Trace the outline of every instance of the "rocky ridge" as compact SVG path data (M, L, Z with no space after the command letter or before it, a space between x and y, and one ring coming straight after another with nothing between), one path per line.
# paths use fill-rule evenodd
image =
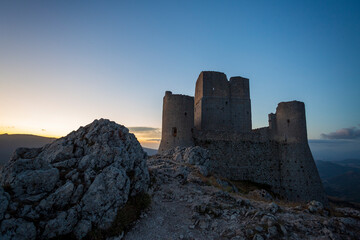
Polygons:
M160 155L156 155L147 160L152 181L152 185L149 191L152 197L151 207L136 224L132 230L125 235L124 239L132 240L137 239L233 239L254 239L258 240L267 239L359 239L360 233L360 212L354 209L345 208L325 209L320 202L312 201L306 204L283 202L273 197L270 193L263 189L255 190L244 194L229 181L209 175L207 167L208 154L206 150L198 147L177 148Z
M16 150L11 160L3 167L0 178L1 183L0 192L0 239L49 239L61 236L71 235L79 239L83 238L96 229L105 230L111 227L118 212L127 202L129 198L148 191L149 175L146 163L147 156L133 134L129 133L128 129L108 120L100 119L80 129L41 148L20 148Z

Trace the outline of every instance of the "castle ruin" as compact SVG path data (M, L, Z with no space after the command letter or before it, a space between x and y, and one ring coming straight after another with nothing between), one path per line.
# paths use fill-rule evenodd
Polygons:
M196 82L195 97L173 94L167 90L163 100L162 137L159 149L159 154L178 146L182 147L199 146L208 150L211 155L211 169L215 173L232 180L244 180L269 185L272 191L280 195L286 200L303 202L314 200L327 204L327 199L325 195L321 181L308 144L306 124L305 107L303 102L295 101L279 103L275 114L269 114L269 126L257 129L252 129L251 114L251 106L249 86L249 79L238 77L231 77L229 81L224 73L209 71L202 71Z

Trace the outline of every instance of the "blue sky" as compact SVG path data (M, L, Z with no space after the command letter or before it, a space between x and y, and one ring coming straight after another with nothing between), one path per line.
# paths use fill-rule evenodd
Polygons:
M193 95L198 74L203 70L223 71L229 77L237 75L250 78L253 124L254 128L267 126L267 114L275 111L278 102L294 100L304 101L306 105L308 132L309 138L315 139L344 128L359 128L360 120L360 1L18 1L0 1L0 133L30 133L49 136L62 136L75 129L90 122L95 118L108 118L129 127L147 127L154 130L161 127L162 98L166 90L178 93Z

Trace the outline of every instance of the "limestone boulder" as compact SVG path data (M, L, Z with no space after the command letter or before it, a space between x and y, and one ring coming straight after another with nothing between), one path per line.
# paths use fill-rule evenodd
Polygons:
M205 165L206 163L209 159L210 158L208 150L205 149L198 146L194 146L196 147L190 147L186 148L184 154L184 158L189 164L198 165Z
M176 162L183 163L187 163L195 166L202 175L207 176L212 172L212 169L210 165L210 156L209 151L205 149L198 146L193 146L195 147L189 147L185 148L177 147L169 150L163 154L162 155L162 156L169 157Z
M322 203L314 200L312 201L310 201L307 205L307 209L312 213L321 213L324 209L324 207Z
M133 134L129 133L128 129L109 120L100 119L67 135L41 148L28 149L22 148L16 150L11 160L3 167L0 177L1 186L0 191L0 239L48 239L70 234L80 239L86 236L91 230L100 229L105 230L111 226L119 209L125 205L130 197L134 197L147 191L149 183L149 174L146 162L147 156Z
M273 198L270 193L263 189L256 189L254 190L249 192L248 195L249 197L261 200L268 201L272 201L273 199Z
M4 215L7 209L9 202L9 197L10 199L8 192L7 194L1 186L0 187L0 204L1 202L0 207L0 222L4 217Z

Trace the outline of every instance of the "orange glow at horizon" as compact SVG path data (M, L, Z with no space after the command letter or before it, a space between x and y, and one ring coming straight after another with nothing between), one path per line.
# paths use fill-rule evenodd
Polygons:
M141 146L148 148L154 149L158 149L160 142L160 138L159 141L154 141L143 139L138 138L139 143L140 141Z
M0 134L7 134L11 135L16 134L22 134L33 135L50 138L60 138L66 135L63 134L61 134L54 132L56 131L47 131L46 129L26 128L17 128L13 126L0 126Z
M10 134L8 135L17 134L24 134L33 135L50 138L60 138L65 136L72 131L70 131L66 134L61 135L57 134L52 131L47 132L47 130L43 129L32 129L34 130L23 129L17 128L13 126L7 126L9 127L4 126L0 126L0 135L3 134ZM154 149L158 149L160 142L161 139L156 135L152 138L144 137L142 137L143 133L136 133L132 132L140 143L142 147L150 148Z

